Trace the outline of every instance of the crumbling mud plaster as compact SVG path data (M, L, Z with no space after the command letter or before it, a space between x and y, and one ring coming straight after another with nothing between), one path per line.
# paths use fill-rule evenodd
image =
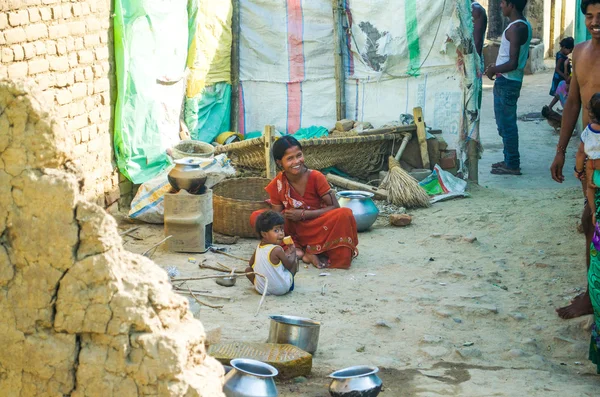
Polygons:
M89 397L170 396L222 396L223 367L205 353L203 326L189 313L187 300L173 292L166 273L147 258L127 252L122 247L115 220L100 207L85 200L81 193L81 175L72 161L73 141L53 112L45 109L45 105L21 83L0 81L0 227L0 359L0 389L2 397L57 396Z

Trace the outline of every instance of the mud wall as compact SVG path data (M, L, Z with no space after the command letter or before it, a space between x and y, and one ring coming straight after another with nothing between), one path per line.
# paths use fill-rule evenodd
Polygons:
M49 96L49 90L35 95L21 83L0 80L0 229L0 362L0 388L2 397L47 396L108 397L137 396L222 396L223 367L205 353L205 334L201 324L189 313L187 300L173 292L167 274L147 258L124 251L115 220L98 205L88 202L81 193L84 173L73 160L79 146L56 112L50 110L45 101L55 101L55 93Z
M83 191L86 198L104 207L115 206L121 194L128 194L131 190L131 183L119 180L119 174L113 161L112 146L112 110L114 102L114 72L111 27L111 0L81 0L77 1L45 0L1 0L0 5L0 78L33 81L42 92L44 100L55 105L60 116L66 123L69 133L68 139L73 145L73 158L85 173Z

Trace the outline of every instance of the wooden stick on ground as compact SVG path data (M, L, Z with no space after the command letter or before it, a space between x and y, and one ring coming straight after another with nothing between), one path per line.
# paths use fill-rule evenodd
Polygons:
M257 316L263 303L265 299L268 288L268 279L263 275L259 273L253 272L247 272L249 273L237 274L231 275L231 277L239 277L253 274L260 277L264 278L265 282L265 287L255 315L255 317ZM225 276L221 275L208 275L210 276L205 276L189 278L171 279L171 282L175 282L192 281L209 279L222 278ZM195 297L194 297L197 301L199 300ZM209 305L205 304L210 307Z
M149 259L152 255L150 252L154 250L159 246L169 239L172 238L172 235L165 237L164 239L154 245L143 253L142 255L148 257Z
M222 255L235 259L243 261L247 263L249 262L249 259L246 259L229 254L225 252L224 252L214 249L209 250L214 253Z
M189 292L191 295L196 301L198 303L205 306L217 309L223 308L223 306L222 305L216 306L218 305L213 305L200 301L194 293L188 288Z
M231 301L233 298L229 296L215 295L209 292L209 293L202 292L195 290L191 290L191 292L195 294L199 296L211 298L227 300ZM176 289L176 293L177 292L184 294L189 294L190 292L180 289Z
M228 270L226 271L231 271L231 268L226 265L225 265L221 263L217 262L220 266L225 267L223 268ZM238 274L244 274L245 272L245 270L235 270L235 273Z
M219 275L211 275L195 277L187 278L171 279L172 282L191 281L195 281L209 279L214 279L218 278L229 277L222 274L217 274ZM249 273L245 273L235 274L230 277L239 277L252 274L256 274L253 272L247 272Z
M207 269L222 272L229 272L230 270L228 268L218 267L210 265L201 264L198 266L202 269ZM221 266L221 265L219 262L218 264Z
M121 233L118 234L121 236L125 236L134 231L140 228L140 226L135 226L137 227L133 227Z
M264 275L254 272L254 275L257 276L263 277L265 281L265 285L263 291L263 293L256 312L255 314L255 318L259 313L260 309L265 299L267 290L268 290L268 280Z

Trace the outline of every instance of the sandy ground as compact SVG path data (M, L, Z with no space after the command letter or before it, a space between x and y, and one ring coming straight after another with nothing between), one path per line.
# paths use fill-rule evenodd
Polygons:
M523 177L489 175L490 163L501 160L501 144L496 132L493 115L491 85L487 85L484 92L482 135L485 152L480 164L480 186L470 186L471 198L435 204L431 209L411 211L415 222L408 228L390 228L382 217L370 231L359 235L360 254L349 271L332 270L320 278L318 269L302 267L296 278L296 291L283 297L268 297L259 315L254 317L259 298L247 281L242 279L232 288L219 287L211 280L196 282L192 286L234 298L232 302L210 301L225 307L215 310L191 302L192 310L207 328L222 327L222 341L266 341L270 314L288 314L308 317L322 322L319 346L314 358L312 375L304 383L286 382L278 385L281 396L327 396L327 374L337 369L360 364L376 365L380 368L386 396L598 396L600 379L587 359L592 316L567 321L557 318L554 309L565 304L586 286L583 249L585 239L575 230L582 207L582 194L570 172L566 183L559 185L551 180L548 169L554 154L557 136L546 122L520 122ZM188 262L189 257L241 267L245 263L221 256L173 254L160 247L152 258L162 267L177 266L183 276L215 274ZM547 93L551 77L550 72L527 77L519 104L519 114L539 111L550 99ZM144 225L133 234L142 240L125 237L125 247L139 254L162 238L162 226ZM230 253L249 258L256 242L243 241L231 247ZM572 148L565 170L572 170L574 152ZM477 237L474 243L461 237ZM122 221L123 230L132 226Z

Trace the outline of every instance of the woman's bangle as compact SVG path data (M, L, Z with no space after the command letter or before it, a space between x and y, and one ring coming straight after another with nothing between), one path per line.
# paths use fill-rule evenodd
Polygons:
M566 151L566 147L562 147L559 145L557 145L556 149L557 153L562 153L560 154L566 155L567 149Z

